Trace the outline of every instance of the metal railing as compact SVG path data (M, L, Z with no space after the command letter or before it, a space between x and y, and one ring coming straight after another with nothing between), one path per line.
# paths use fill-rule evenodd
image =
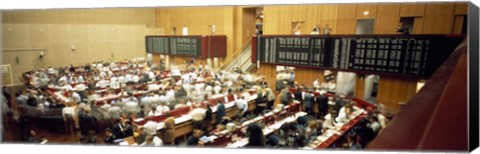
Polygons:
M241 56L245 54L245 50L249 48L250 46L251 48L251 40L249 40L243 44L241 48L234 52L233 56L232 56L224 61L223 64L218 68L222 69L226 69L230 68L235 61L237 61L237 59Z

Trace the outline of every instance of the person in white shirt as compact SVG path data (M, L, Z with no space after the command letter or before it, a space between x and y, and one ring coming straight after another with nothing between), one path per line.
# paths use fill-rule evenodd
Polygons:
M106 72L110 71L109 67L103 67L101 71Z
M334 129L336 129L338 124L335 119L337 116L338 115L336 111L332 111L332 112L326 115L325 118L324 122L323 123L323 128Z
M335 105L335 98L333 97L328 97L328 104L331 105Z
M151 107L151 109L148 113L147 116L152 116L159 115L162 113L158 111L157 108L158 107Z
M340 113L338 117L336 119L337 122L342 123L347 123L354 118L353 115L353 108L349 106L344 106L340 111Z
M314 88L320 88L320 83L318 78L315 80L314 80L313 84Z
M155 91L159 90L160 87L156 84L154 83L150 83L152 84L148 84L147 87L148 91Z
M231 80L226 79L225 83L224 81L224 86L227 87L232 87L233 83Z
M68 83L71 84L76 83L75 77L73 75L69 75L68 78Z
M333 80L329 82L328 85L328 89L331 91L335 91L336 87L336 85L335 80L334 82Z
M140 108L137 102L131 101L127 101L123 107L124 112L128 115L128 114L133 113L138 113L140 110Z
M71 105L67 103L67 104L62 110L62 115L65 122L66 130L68 132L73 133L71 134L75 133L75 123L76 123L74 119L75 119L74 116L76 116L75 111L75 110Z
M110 77L114 76L114 73L113 72L109 70L108 72L107 70L107 76Z
M56 74L56 70L50 66L49 66L47 70L47 73L50 74Z
M58 79L58 83L67 83L67 79L66 75L63 75Z
M167 102L174 102L175 100L175 90L173 90L173 86L172 88L168 88L166 92L166 95L165 95L167 99Z
M108 81L103 79L103 77L101 80L96 83L96 87L101 88L102 88L102 89L107 87L108 83Z
M198 83L196 84L195 85L195 90L199 93L205 92L204 91L205 84L203 83Z
M153 71L148 71L148 75L150 80L152 81L155 80L155 75Z
M72 88L76 91L84 91L88 88L85 84L81 83L80 84L76 84L74 88Z
M205 119L206 115L206 110L200 107L200 105L196 105L196 108L194 109L190 112L190 116L192 117L192 124L194 129L202 129L203 127L203 120Z
M75 80L79 83L85 82L85 80L83 76L84 75L78 75Z
M377 117L373 116L372 115L369 119L370 123L369 127L373 130L374 133L378 133L380 131L381 127L380 123L378 121Z
M162 113L162 114L166 112L170 111L170 109L166 104L165 102L161 102L159 106L157 106L157 112Z
M213 93L213 87L209 85L208 84L205 88L206 93L212 95Z
M103 72L100 72L98 76L102 79L105 79L107 77L107 73L106 73L102 71Z
M161 94L158 98L160 105L162 103L169 104L168 99L164 94Z
M101 71L103 68L103 64L102 63L98 63L96 66L98 71Z
M132 82L133 80L132 81L133 75L129 73L125 75L125 82L127 83L128 82Z
M140 77L136 74L132 76L132 80L131 81L135 83L138 83L140 79Z
M143 95L145 96L141 98L140 101L140 105L145 107L146 108L150 108L152 103L152 99L153 93L148 93L147 95Z
M147 135L144 142L139 145L142 146L161 146L163 145L163 141L158 137L157 136Z
M128 82L127 81L124 75L120 75L119 77L118 75L118 80L120 84L124 83Z
M192 98L188 98L188 100L186 104L188 106L192 106L196 105L195 100L194 102Z
M73 91L74 90L71 90L69 91L72 96L73 100L78 103L81 102L82 102L82 98L81 97L78 93Z
M119 89L120 87L120 83L118 82L116 76L115 78L111 78L110 83L110 88L113 89Z
M248 92L249 91L245 89L241 95L241 98L242 96L245 100L250 98L251 96L252 95Z
M181 76L180 70L176 69L172 69L170 72L172 77L176 77Z
M115 106L113 106L107 109L109 110L107 111L110 116L110 118L115 119L119 119L121 115L121 111L122 112L120 108L121 107Z
M386 127L386 120L387 120L385 116L378 110L375 110L374 113L377 118L379 123L380 123L381 127L384 128Z
M235 102L235 104L240 111L242 116L246 113L247 110L248 112L248 102L246 101L244 96L241 96L239 100L238 98Z
M198 105L190 112L190 116L192 117L192 120L197 121L201 121L205 118L206 114L205 110L206 112L206 110L202 108Z
M175 109L187 106L185 103L186 102L182 99L180 99L176 105L174 107Z
M220 94L220 93L222 89L223 88L219 85L221 84L216 84L215 88L214 86L213 88L214 94Z
M67 82L62 82L56 89L60 90L67 91L73 90L72 86L68 84L65 83Z

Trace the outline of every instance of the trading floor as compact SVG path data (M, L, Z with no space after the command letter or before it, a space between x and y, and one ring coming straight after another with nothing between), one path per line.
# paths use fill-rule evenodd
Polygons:
M384 149L451 149L458 150L465 149L463 141L468 135L460 133L447 138L457 142L447 145L433 136L443 134L443 129L432 130L445 122L456 124L452 131L459 132L467 126L463 121L442 121L438 118L466 119L466 100L466 61L468 2L417 2L413 3L374 3L193 7L67 9L27 10L14 10L2 11L2 71L3 75L2 102L2 141L15 143L137 146L159 146L242 148L334 149L354 150ZM445 108L453 103L448 96L455 87L458 104Z

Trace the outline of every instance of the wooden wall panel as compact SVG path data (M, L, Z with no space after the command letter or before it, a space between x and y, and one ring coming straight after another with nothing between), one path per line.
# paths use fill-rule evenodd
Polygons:
M409 17L420 16L424 16L425 14L426 3L401 3L400 6L400 16L403 17Z
M321 83L324 79L323 80L323 75L324 71L319 69L303 68L296 68L295 71L295 81L296 81L300 84L304 84L308 86L312 86L314 80L319 79Z
M359 19L370 19L375 18L375 17L377 14L377 4L373 3L371 4L357 4L356 14L356 18ZM364 12L368 12L369 13L365 15Z
M56 67L71 65L81 65L95 61L103 60L104 61L130 59L137 57L145 57L145 41L144 41L146 25L103 25L71 24L2 24L2 37L7 39L2 39L3 50L16 49L25 49L25 51L5 51L2 63L5 64L11 64L14 71L15 84L20 84L18 77L24 72L31 70L49 66ZM40 51L30 51L27 49L46 49L44 58L40 59L38 56ZM20 62L19 64L12 64L18 55ZM73 44L75 51L71 50Z
M461 34L463 26L462 28L462 26L465 19L464 20L464 16L455 16L454 19L453 32L451 33L456 34Z
M240 43L238 44L239 46L243 44L249 40L251 40L251 37L255 35L255 33L256 27L255 29L256 20L255 15L256 17L256 9L254 8L244 8L239 11L242 11L237 13L242 13L242 26L241 28L242 30L240 35L235 35L237 36L241 36L242 38ZM240 29L239 27L238 29ZM237 49L236 47L235 49Z
M356 17L357 9L357 5L355 4L339 4L338 7L338 19L355 19Z
M234 21L234 7L229 6L227 7L187 7L165 8L159 8L155 10L156 19L156 23L157 27L165 27L165 34L172 34L172 27L176 27L176 31L177 35L182 35L182 26L187 26L189 35L212 35L209 25L216 24L216 30L215 34L221 35L219 34L227 35L227 56L230 56L236 48L236 40L237 36L234 36L236 24L235 26Z
M375 34L397 34L397 27L400 20L399 14L400 12L400 6L397 4L378 4L377 17L376 15L375 21L375 25L377 26L374 26L375 30Z
M424 34L448 34L452 32L453 20L454 3L428 3L426 6L426 11L424 19L424 24L422 32Z
M265 77L265 78L267 82L269 87L271 87L273 88L271 89L275 91L276 83L276 65L266 64L260 64L260 66L257 70L257 73Z
M460 14L464 15L468 14L468 3L466 2L456 2L454 8L454 14Z
M452 30L453 22L453 15L443 14L445 15L426 15L424 18L424 24L422 32L422 34L450 34Z
M414 27L412 31L412 34L423 34L423 32L424 18L422 17L415 17L414 20Z
M453 13L455 4L453 3L427 3L426 5L426 9L425 13L426 17L428 15L434 15L447 14L451 14Z
M387 76L380 76L377 99L377 102L383 103L386 107L387 111L395 113L399 111L400 107L401 106L397 103L400 102L408 102L409 99L414 95L415 95L416 85L417 81L413 79L406 79Z
M364 98L365 84L365 80L364 78L362 79L361 80L360 75L356 75L354 90L354 97L362 99Z
M110 8L106 9L60 9L38 10L25 10L3 11L2 14L2 18L8 20L2 20L2 23L33 23L56 24L120 24L139 25L137 24L145 25L148 27L155 27L155 9L151 8Z
M337 19L336 34L355 34L355 31L356 19L339 19L338 21Z

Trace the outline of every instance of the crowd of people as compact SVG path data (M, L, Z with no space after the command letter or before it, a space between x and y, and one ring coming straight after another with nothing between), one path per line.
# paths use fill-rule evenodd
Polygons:
M21 137L23 141L29 141L32 135L28 122L30 118L57 117L61 120L63 125L57 126L60 132L78 134L78 143L89 144L118 144L126 138L133 137L137 145L144 146L179 145L179 141L175 139L175 118L169 115L171 110L189 106L194 130L186 141L186 145L198 145L202 147L205 143L199 139L205 135L225 128L228 123L240 123L260 115L275 108L274 103L277 97L264 78L257 75L243 72L239 70L215 70L206 66L189 63L185 66L171 66L169 71L165 73L155 69L149 64L133 61L126 61L118 63L95 62L81 67L50 68L37 70L24 74L26 88L15 95L19 110L17 118L21 129ZM292 84L282 87L279 92L280 104L285 106L295 101L301 103L302 111L306 112L307 116L301 117L292 123L284 124L278 133L268 136L263 136L261 132L262 124L254 123L248 126L247 133L251 141L247 146L282 147L303 147L326 129L350 119L354 109L355 103L347 99L325 96L326 89L333 88L327 84L322 86L316 80L312 86L307 87L299 84ZM361 122L356 131L346 138L344 146L354 148L364 148L386 124L386 119L381 112L376 112ZM212 107L208 100L238 93L243 93L235 98L235 106L238 110L234 117L226 117L225 106L221 103ZM164 127L161 135L155 125L148 124L138 125L133 121L139 118L146 118L165 114ZM247 99L249 89L256 89L255 109L250 111ZM289 92L290 87L297 90L293 93ZM292 82L290 78L286 78L284 82ZM286 141L281 140L283 136L287 136ZM211 117L215 110L216 118ZM314 91L321 95L313 95ZM96 139L102 135L104 139Z

